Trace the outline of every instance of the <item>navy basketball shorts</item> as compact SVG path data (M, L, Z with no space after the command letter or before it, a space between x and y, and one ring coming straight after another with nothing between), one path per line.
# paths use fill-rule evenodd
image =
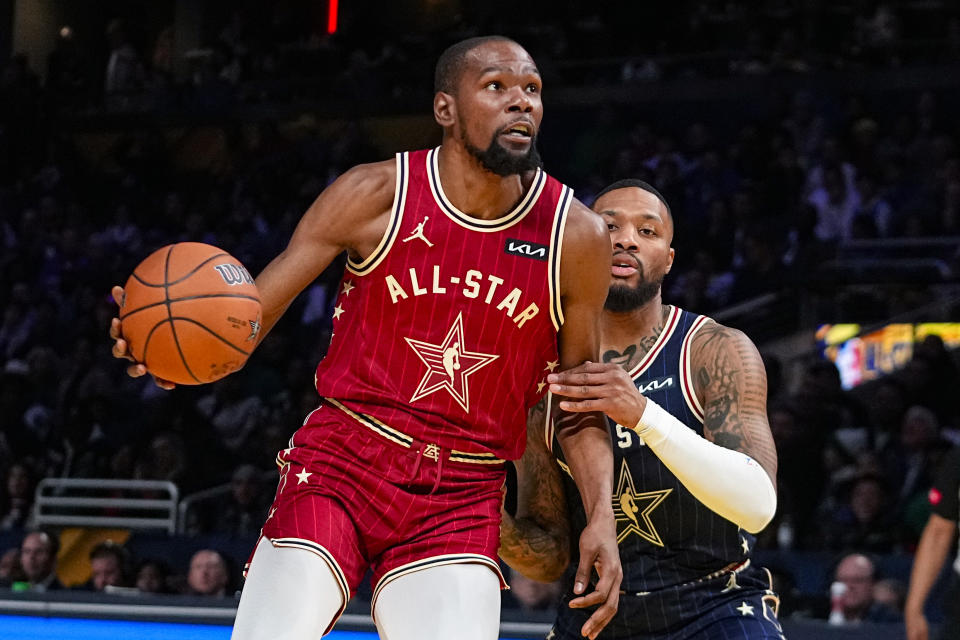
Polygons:
M598 636L599 640L784 640L783 632L777 618L779 598L771 589L769 574L766 570L747 565L738 571L645 594L623 593L620 598L618 614ZM547 640L582 640L580 630L593 609L571 609L567 604L571 596L567 596L559 607L558 616L553 628L547 636Z

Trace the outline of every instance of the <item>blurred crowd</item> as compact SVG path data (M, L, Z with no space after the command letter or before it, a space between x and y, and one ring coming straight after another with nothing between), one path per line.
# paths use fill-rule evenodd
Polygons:
M98 141L54 123L62 109L103 102L109 108L161 108L159 101L189 99L180 106L217 108L252 87L246 82L334 72L350 95L370 99L379 81L432 69L436 40L389 45L372 54L297 30L289 20L270 23L290 39L265 37L253 28L255 15L237 9L205 31L211 50L195 54L189 85L212 91L177 93L167 33L161 33L151 54L135 46L125 23L113 21L107 31L110 54L99 74L90 74L69 33L63 33L42 83L24 56L13 56L0 75L0 461L0 530L29 531L35 483L46 476L170 480L186 495L229 482L223 498L197 503L185 522L187 533L256 536L273 495L270 451L280 450L317 401L311 374L329 339L332 300L342 264L334 265L300 297L245 369L215 384L163 392L146 380L131 380L110 353L106 330L116 307L109 294L149 252L171 242L193 240L223 246L256 274L284 245L300 215L323 188L351 165L382 158L358 121L327 135L311 119L236 121L176 129L133 127ZM640 119L631 111L608 106L555 125L542 140L547 169L575 187L584 202L613 179L636 176L655 185L670 202L676 222L677 265L665 285L665 301L706 314L768 292L801 287L829 252L852 239L944 236L960 234L960 159L957 124L945 116L944 95L919 89L890 103L875 97L795 91L775 111L741 122ZM950 395L960 382L956 356L934 336L919 345L904 371L848 392L833 364L813 356L799 381L784 380L783 363L768 355L770 423L781 454L778 516L761 537L761 549L911 552L929 511L925 497L938 461L948 447L960 443L960 410ZM863 11L832 12L841 41L826 43L795 3L771 1L757 14L738 2L698 2L682 27L711 36L712 47L753 53L728 56L726 73L795 72L862 64L897 65L909 58L904 25L885 3L850 3ZM91 553L94 590L107 585L152 591L233 593L237 570L213 550L195 563L227 567L201 585L192 567L173 568L152 560L136 562L114 544ZM585 33L604 43L595 55L639 55L620 40L600 36L616 25L587 15L528 35L546 73L563 76L563 61L580 54ZM49 587L57 543L53 532L34 531L0 561L0 581ZM554 592L519 586L511 596L532 609L551 605ZM654 67L633 66L609 81L632 83ZM682 46L666 37L658 55L683 54ZM942 26L954 45L960 30L954 15ZM790 22L797 29L773 32L761 20ZM911 304L934 295L917 286ZM402 91L430 91L412 80Z

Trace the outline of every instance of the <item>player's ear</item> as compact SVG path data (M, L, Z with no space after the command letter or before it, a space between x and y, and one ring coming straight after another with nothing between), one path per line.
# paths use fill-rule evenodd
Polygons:
M450 94L440 91L435 94L433 107L435 120L440 126L445 128L453 126L456 121L456 106L454 97Z
M675 250L671 247L669 251L665 272L665 273L669 273L671 271L674 260Z

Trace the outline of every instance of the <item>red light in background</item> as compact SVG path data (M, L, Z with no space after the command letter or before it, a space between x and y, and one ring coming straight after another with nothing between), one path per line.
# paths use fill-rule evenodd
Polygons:
M332 34L336 32L337 28L338 10L338 0L328 0L328 8L327 31L328 34Z

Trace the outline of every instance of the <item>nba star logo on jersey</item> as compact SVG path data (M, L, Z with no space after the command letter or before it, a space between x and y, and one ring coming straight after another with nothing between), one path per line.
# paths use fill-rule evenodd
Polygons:
M410 401L412 403L441 389L446 389L462 408L469 414L468 376L501 356L464 350L462 313L461 312L441 343L435 344L410 338L404 338L420 359L428 368Z

